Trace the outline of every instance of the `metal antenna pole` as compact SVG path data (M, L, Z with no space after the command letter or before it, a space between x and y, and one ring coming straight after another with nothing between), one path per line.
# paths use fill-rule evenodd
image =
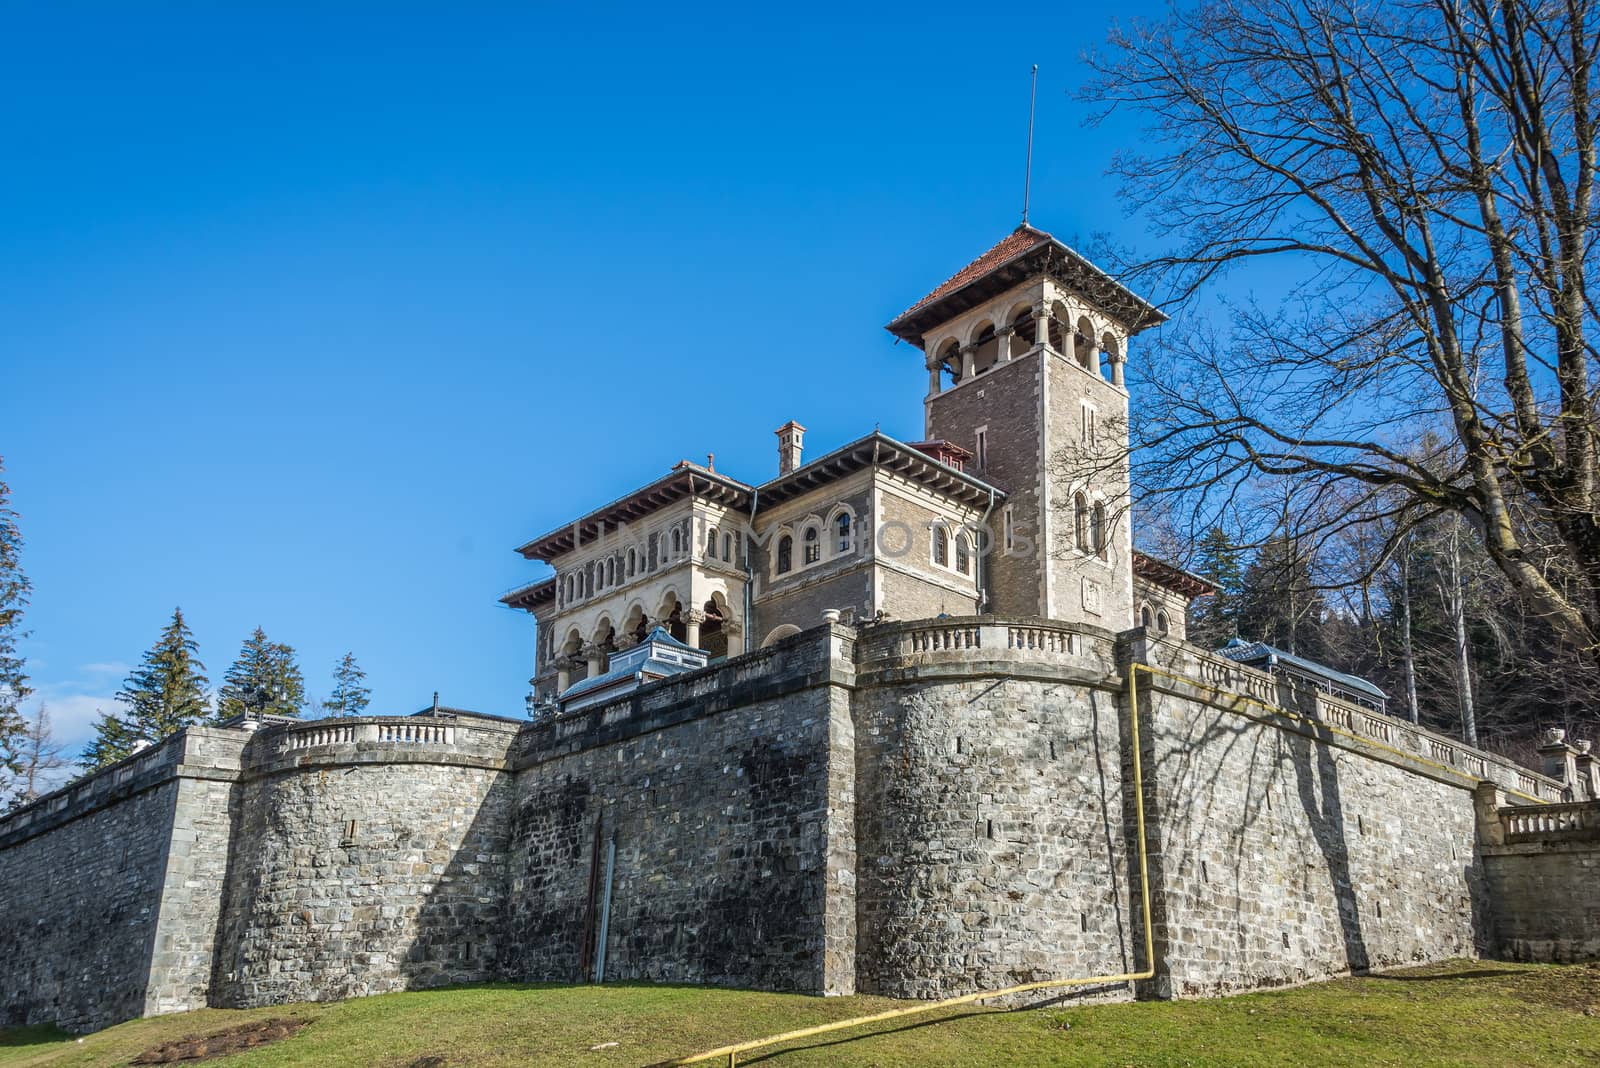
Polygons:
M1033 146L1038 65L1034 63L1031 74L1030 105L1027 146L1027 162L1025 176L1024 204L1022 214L1022 223L1027 225L1031 192L1031 173Z

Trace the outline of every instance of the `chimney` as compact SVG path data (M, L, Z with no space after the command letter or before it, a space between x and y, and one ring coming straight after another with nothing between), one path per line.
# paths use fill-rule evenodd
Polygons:
M779 476L785 475L799 468L802 463L803 435L806 429L792 419L776 431L779 441Z

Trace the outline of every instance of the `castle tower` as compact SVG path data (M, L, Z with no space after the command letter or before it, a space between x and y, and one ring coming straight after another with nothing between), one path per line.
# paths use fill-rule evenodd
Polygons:
M1025 223L888 325L890 332L922 349L929 380L925 406L926 437L958 444L974 453L972 472L1007 493L1006 504L991 517L985 579L986 611L1084 622L1119 630L1134 625L1127 435L1128 399L1124 372L1131 337L1166 317L1061 242Z

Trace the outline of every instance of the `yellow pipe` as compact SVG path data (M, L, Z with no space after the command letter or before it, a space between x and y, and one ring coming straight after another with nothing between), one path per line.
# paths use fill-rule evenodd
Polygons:
M819 1025L718 1048L669 1062L674 1067L726 1057L729 1068L736 1068L738 1055L752 1050L822 1034L1018 993L1065 987L1149 979L1155 976L1151 901L1149 889L1136 676L1135 670L1129 670L1128 686L1139 869L1146 968L1139 972L1032 982ZM1134 669L1146 666L1135 663Z

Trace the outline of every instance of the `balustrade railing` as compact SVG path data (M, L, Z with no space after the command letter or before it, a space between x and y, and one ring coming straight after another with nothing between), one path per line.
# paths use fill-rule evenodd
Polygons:
M926 652L977 649L981 647L980 627L970 624L935 624L910 632L910 647L913 652Z
M356 726L351 724L321 725L295 730L288 739L288 746L292 749L299 749L325 745L351 743L357 741Z
M446 725L415 722L378 723L378 741L402 744L451 744L453 740L453 727Z
M1542 839L1567 837L1588 838L1600 834L1600 802L1566 802L1562 803L1502 807L1499 811L1507 841L1522 841L1535 838Z
M1527 797L1558 802L1562 795L1560 784L1517 767L1510 762L1419 729L1329 694L1315 692L1311 716L1322 723L1364 740L1378 743L1477 779L1496 781ZM1269 674L1202 651L1185 649L1174 666L1210 688L1241 694L1275 710L1283 707L1279 680ZM1302 715L1308 710L1297 706L1290 710Z
M293 751L333 745L351 745L361 743L376 743L398 745L454 745L456 727L450 724L406 718L397 720L317 721L285 728L280 746L282 751Z

